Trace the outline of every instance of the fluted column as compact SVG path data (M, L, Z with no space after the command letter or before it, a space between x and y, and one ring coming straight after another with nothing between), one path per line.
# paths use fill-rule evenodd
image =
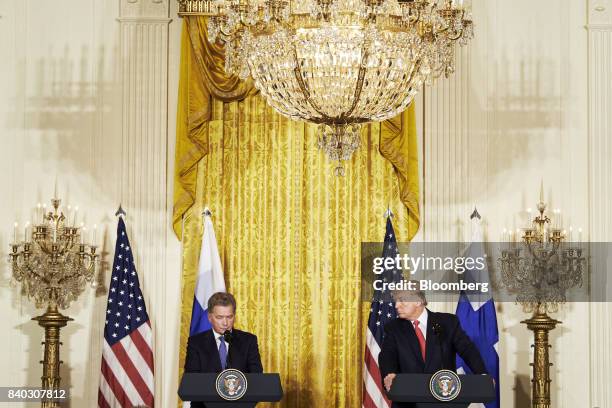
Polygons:
M589 22L588 26L589 56L589 194L590 215L589 220L592 242L609 242L612 238L612 213L609 208L612 201L612 138L612 122L609 115L612 110L612 40L612 0L590 0L589 5ZM612 364L612 305L608 303L592 303L590 312L591 378L591 396L592 406L600 408L612 406L612 391L609 385L609 368ZM606 265L602 263L593 265L592 274L606 274ZM595 287L592 289L604 291L607 288ZM602 292L595 296L603 296Z
M153 328L155 345L155 395L156 405L164 405L164 380L168 371L163 367L166 326L165 311L167 307L166 296L166 261L169 235L167 192L169 180L166 164L168 159L167 147L170 141L168 131L168 80L169 18L170 0L120 0L120 58L122 89L122 116L121 201L128 214L127 219L141 282Z

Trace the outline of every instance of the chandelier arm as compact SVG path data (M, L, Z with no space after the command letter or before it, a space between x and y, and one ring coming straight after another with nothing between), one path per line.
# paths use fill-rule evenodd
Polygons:
M464 33L463 27L456 36L449 36L448 38L453 41L459 40L463 35Z
M363 89L364 78L367 70L366 67L367 60L370 54L369 51L369 41L364 40L362 48L362 58L358 74L358 76L352 105L348 111L342 114L342 117L349 117L354 111L360 99L361 94Z
M303 94L307 101L311 106L322 118L326 119L330 119L312 99L310 95L310 92L306 84L299 68L299 62L295 42L293 45L293 52L295 63L295 67L293 71L299 86Z
M410 21L410 23L415 24L419 22L421 18L421 11L422 10L418 9L415 11L417 12L416 16L413 21Z
M463 24L462 27L458 34L454 36L449 36L448 39L452 41L455 41L459 39L463 36L464 31ZM448 25L444 28L435 32L436 35L444 33L451 30L451 24L446 24ZM465 10L463 10L460 19L463 22L465 15Z

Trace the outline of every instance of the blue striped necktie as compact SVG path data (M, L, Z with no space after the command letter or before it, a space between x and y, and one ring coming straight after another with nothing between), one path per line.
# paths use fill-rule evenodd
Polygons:
M219 348L219 354L221 362L221 366L222 370L225 370L227 362L227 348L223 336L219 336L220 343Z

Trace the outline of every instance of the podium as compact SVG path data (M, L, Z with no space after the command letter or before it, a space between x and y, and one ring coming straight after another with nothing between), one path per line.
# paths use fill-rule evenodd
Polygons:
M179 397L184 401L196 401L205 403L207 408L248 408L255 407L258 402L278 402L282 397L283 393L279 374L244 373L248 385L246 394L241 399L234 401L227 401L220 397L217 393L215 385L218 374L212 373L185 373L182 378L178 393Z
M470 403L484 403L494 401L496 397L495 389L491 377L487 375L459 375L462 384L460 393L453 401L447 402L443 402L436 399L430 392L430 380L433 374L398 374L393 381L391 389L387 394L390 400L398 403L403 402L415 403L415 408L467 408Z

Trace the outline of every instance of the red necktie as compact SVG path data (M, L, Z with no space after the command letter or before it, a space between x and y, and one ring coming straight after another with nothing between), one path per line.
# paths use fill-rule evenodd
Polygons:
M415 320L413 323L416 336L418 340L421 352L423 359L423 361L425 361L426 355L426 344L425 339L423 333L419 327L419 321Z

